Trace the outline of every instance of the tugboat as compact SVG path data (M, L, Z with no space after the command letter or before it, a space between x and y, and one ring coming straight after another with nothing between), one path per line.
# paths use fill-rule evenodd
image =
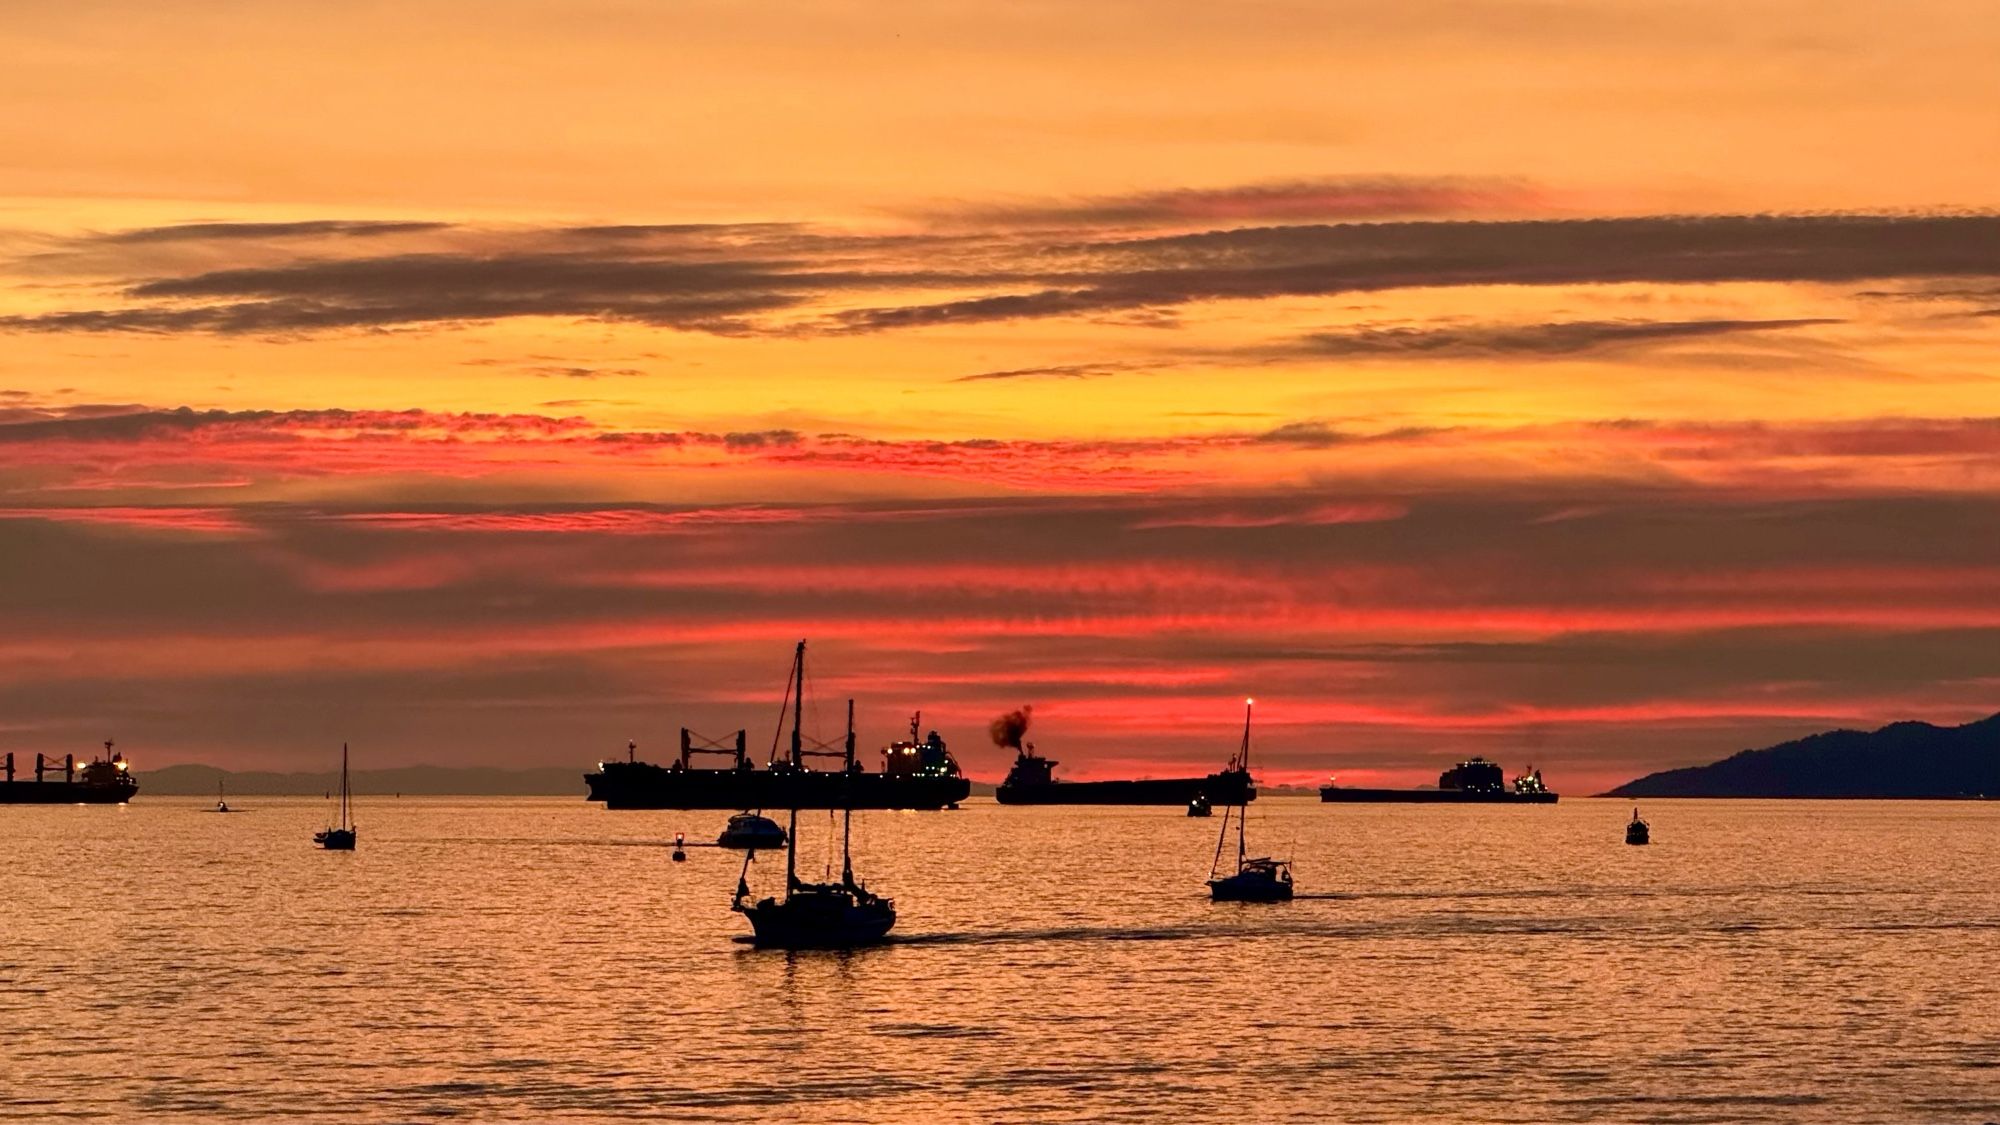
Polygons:
M315 833L314 842L324 850L355 850L358 830L351 820L351 794L348 765L348 745L343 743L339 804L339 825Z
M1625 842L1629 845L1646 845L1650 843L1650 831L1649 824L1641 818L1638 809L1635 807L1631 821L1626 825Z
M1052 772L1058 761L1036 754L1034 744L1023 741L1033 710L1026 706L998 717L990 724L990 734L997 747L1016 750L1016 759L994 796L998 803L1017 805L1124 805L1191 806L1197 798L1227 805L1240 804L1257 799L1247 770L1232 762L1228 768L1204 777L1130 780L1070 781L1055 779Z
M140 788L130 772L130 763L122 754L113 752L114 741L105 740L105 756L78 768L74 755L67 755L59 762L37 753L34 782L16 781L15 776L15 758L11 752L4 756L4 781L0 781L0 804L125 804ZM60 767L64 778L60 781L45 778Z
M1247 858L1245 835L1247 804L1225 807L1224 823L1220 832L1208 882L1213 902L1287 902L1293 899L1294 891L1289 862L1265 857ZM1237 821L1238 854L1235 874L1219 876L1218 871L1232 813ZM1253 700L1246 700L1246 717L1241 749L1231 765L1247 772L1250 743L1250 722Z
M1206 818L1212 816L1212 807L1205 795L1197 794L1188 803L1186 815L1191 818Z
M815 949L848 949L882 942L897 919L892 901L869 892L854 876L851 859L851 806L842 806L842 868L839 882L809 883L798 878L796 867L797 847L787 847L786 891L782 900L772 896L752 903L746 874L756 852L747 853L730 909L746 916L752 928L751 944L757 947L792 950ZM793 679L787 683L793 706L792 721L791 762L797 769L804 751L801 731L805 641L799 642L795 655ZM848 732L845 744L850 776L854 775L853 701L848 702ZM796 840L798 808L789 809L788 836Z
M774 821L757 813L745 811L731 816L717 839L717 846L725 848L759 850L770 850L786 846L788 839L787 832Z

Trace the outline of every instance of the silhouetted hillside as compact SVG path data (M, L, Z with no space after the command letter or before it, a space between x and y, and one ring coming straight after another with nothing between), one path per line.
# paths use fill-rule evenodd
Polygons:
M2000 797L2000 714L1958 727L1939 727L1920 722L1899 722L1872 732L1837 730L1758 750L1747 750L1710 765L1663 771L1630 782L1605 795L1623 797L1910 798Z
M543 768L518 770L415 766L399 768L351 771L352 784L356 794L455 795L546 795L585 797L584 768ZM229 795L319 795L338 787L338 771L304 773L234 772L203 765L178 765L138 772L142 796L214 796L220 776Z

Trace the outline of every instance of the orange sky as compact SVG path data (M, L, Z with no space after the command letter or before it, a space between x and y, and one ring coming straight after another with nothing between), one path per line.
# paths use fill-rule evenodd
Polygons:
M114 734L145 761L310 766L344 738L397 762L587 763L631 736L664 749L677 726L766 728L792 638L812 636L822 691L855 694L874 741L923 707L980 777L1002 771L983 720L1024 701L1066 773L1177 770L1226 758L1241 696L1258 695L1271 774L1419 781L1469 751L1538 765L1571 792L1833 725L1989 714L2000 616L2000 428L1991 363L2000 314L1998 13L1987 3L1472 2L1179 4L539 3L67 3L0 12L0 593L0 746L67 753Z

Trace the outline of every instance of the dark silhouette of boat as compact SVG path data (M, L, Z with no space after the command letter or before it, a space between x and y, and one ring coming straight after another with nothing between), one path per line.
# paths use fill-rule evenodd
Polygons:
M1187 808L1187 816L1194 818L1206 818L1212 816L1212 805L1205 795L1198 794L1189 801Z
M936 730L917 740L921 712L911 719L910 739L884 747L881 772L868 773L850 752L841 771L816 770L775 756L766 768L758 769L747 752L747 731L738 731L730 740L708 740L683 727L679 758L665 766L636 761L636 743L628 743L628 762L600 762L598 772L584 775L590 800L604 802L609 809L739 809L773 808L832 809L847 801L852 808L933 810L952 807L970 795L970 784ZM696 756L722 756L732 760L722 768L704 768L695 763Z
M348 764L348 745L343 743L339 798L339 825L315 833L314 842L324 850L355 850L358 830L351 820L351 793Z
M211 812L227 814L234 812L228 804L224 792L223 778L218 777L218 799Z
M1226 806L1208 881L1212 902L1273 902L1290 901L1294 898L1293 882L1289 862L1266 857L1248 858L1246 838L1247 804ZM1226 875L1219 874L1219 869L1232 815L1236 820L1238 850L1235 873ZM1241 749L1231 764L1246 771L1250 748L1250 720L1253 701L1246 700L1246 717Z
M717 839L717 846L726 848L772 850L786 846L788 835L775 821L756 813L742 812L731 817Z
M1626 825L1625 842L1629 845L1646 845L1650 843L1650 828L1648 823L1640 817L1639 810L1635 807L1631 821Z
M1191 807L1197 799L1219 804L1242 804L1257 798L1247 771L1234 763L1222 771L1194 778L1086 781L1057 780L1052 773L1057 761L1036 754L1034 745L1023 741L1033 710L1026 706L993 719L990 730L995 745L1016 750L1017 756L1007 776L994 794L998 803L1014 805L1154 805Z
M16 780L15 755L10 752L4 756L4 781L0 781L0 804L124 804L135 795L139 787L131 773L129 761L113 750L114 741L105 740L105 756L78 768L74 755L66 755L59 763L37 753L34 781ZM54 780L48 776L60 767L63 780Z
M1505 786L1502 767L1481 757L1473 757L1441 773L1436 789L1388 789L1339 786L1333 778L1319 790L1322 802L1549 804L1557 803L1559 795L1546 788L1539 771L1533 768L1515 778L1511 791Z
M842 805L842 868L839 882L810 883L799 879L796 868L798 808L789 809L787 833L795 845L786 849L786 890L782 900L774 896L752 902L746 874L756 852L748 852L730 908L746 917L752 928L753 946L792 950L853 948L882 942L897 920L893 902L868 891L854 876L851 858L851 806ZM801 731L805 644L802 640L796 649L792 680L787 681L792 709L791 762L797 765L806 752ZM846 748L851 762L853 751L853 701L849 700ZM857 776L853 769L843 771L843 776Z

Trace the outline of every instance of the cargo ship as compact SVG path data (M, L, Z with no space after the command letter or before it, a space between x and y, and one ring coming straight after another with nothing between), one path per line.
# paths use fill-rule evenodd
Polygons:
M37 753L34 781L16 779L15 754L7 753L4 759L4 781L0 781L0 804L122 804L128 802L140 787L130 771L130 763L113 750L114 742L106 740L104 756L78 768L74 755L67 755L59 762ZM62 774L61 781L51 777L59 768Z
M1086 781L1057 780L1052 772L1058 761L1036 754L1033 744L1021 741L1030 720L1031 708L1024 707L993 720L992 733L995 744L1016 750L1017 756L1003 783L995 790L995 800L1005 805L1154 805L1192 807L1197 803L1240 806L1256 799L1256 792L1247 769L1234 757L1225 769L1202 777L1157 779Z
M1514 779L1511 791L1506 787L1501 766L1480 757L1473 757L1445 771L1440 775L1437 788L1401 789L1362 788L1339 786L1333 778L1319 790L1322 802L1479 803L1510 804L1555 804L1560 797L1546 787L1539 771L1532 768Z
M760 769L748 754L746 730L725 741L705 740L683 727L678 758L664 766L636 760L636 743L628 743L628 761L600 762L597 772L584 775L589 800L603 802L608 809L899 809L932 810L954 807L969 795L970 785L940 735L934 730L919 740L921 711L912 717L909 738L884 747L880 772L868 772L857 759L851 709L845 740L837 744L809 742L793 727L790 750ZM697 765L697 756L719 756L730 760L719 768ZM814 769L807 759L838 759L835 769ZM805 642L800 642L795 660L803 661Z

